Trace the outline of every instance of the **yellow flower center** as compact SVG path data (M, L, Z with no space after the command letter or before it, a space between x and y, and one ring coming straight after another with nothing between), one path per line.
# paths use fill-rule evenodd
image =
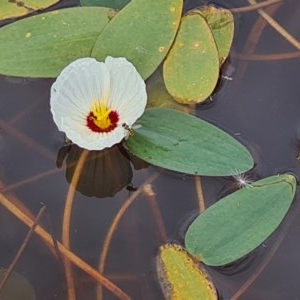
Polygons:
M109 115L112 111L112 110L107 108L105 104L95 101L94 101L92 105L91 111L93 115L93 121L96 126L103 130L108 128L112 125L110 117L109 119Z
M91 107L91 109L88 116L87 117L87 125L92 131L97 132L109 132L116 128L118 123L119 117L117 112L107 108L107 107L103 102L99 101L94 101Z

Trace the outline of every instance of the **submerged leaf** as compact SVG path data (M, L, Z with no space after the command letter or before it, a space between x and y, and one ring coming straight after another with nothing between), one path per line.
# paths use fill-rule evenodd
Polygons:
M157 1L141 0L136 0L131 2L112 19L100 35L92 51L92 56L101 61L108 56L119 57L124 57L134 64L138 71L144 79L148 78L155 70L164 58L171 46L179 25L182 9L182 0L161 0Z
M219 57L216 45L211 31L204 18L198 14L183 16L179 29L174 43L163 65L163 74L166 87L168 91L174 98L177 102L190 104L202 102L208 98L212 93L217 83L219 76Z
M25 77L56 77L66 65L78 58L90 56L91 51L94 44L101 31L108 22L109 8L87 7L85 8L73 8L54 11L24 19L9 25L7 25L0 29L0 51L1 55L0 66L0 74Z
M35 293L33 288L27 279L23 276L16 272L12 272L5 285L1 291L1 294L0 299L3 300L35 300L36 298ZM0 282L1 282L5 275L7 271L6 269L2 269L1 271L0 269Z
M231 175L236 169L240 172L245 172L253 167L253 159L247 149L235 139L217 127L205 121L182 112L176 110L164 108L152 108L146 110L144 114L136 123L142 126L136 129L133 136L128 139L126 143L128 148L133 154L150 163L164 168L185 173L199 175L222 176Z
M294 176L289 174L284 174L263 179L254 183L247 188L243 188L232 194L222 199L199 215L190 226L186 234L185 243L188 252L197 257L207 265L218 266L230 263L249 253L261 244L279 225L288 211L294 197L296 186L296 181Z
M205 270L201 268L200 263L193 260L181 246L173 244L166 244L160 247L157 259L157 269L160 282L163 291L166 299L177 300L189 299L190 300L199 300L203 299L210 300L214 300L218 299L216 290L213 284L209 279Z
M37 10L41 10L53 5L59 1L60 0L25 0L19 1L5 0L1 0L0 7L0 20L4 20L7 19L20 17L31 13Z

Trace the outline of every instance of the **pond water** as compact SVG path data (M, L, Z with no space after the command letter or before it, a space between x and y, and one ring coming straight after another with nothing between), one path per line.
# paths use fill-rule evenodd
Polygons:
M130 196L150 178L156 201L142 190L124 213L112 236L105 262L105 275L134 299L163 299L156 276L155 257L158 248L164 240L182 243L185 230L198 211L194 177L159 169L137 161L131 166L126 153L118 148L103 157L89 156L92 162L84 169L84 175L74 196L71 212L70 231L70 246L73 252L93 267L97 268L107 233L116 215ZM249 48L256 44L254 52L262 54L295 52L294 48L267 24L259 39L255 38L251 30L258 17L256 12L236 14L236 30L233 48L224 74L231 76L232 80L223 79L211 100L196 108L197 115L230 133L247 146L253 155L256 165L250 175L254 180L285 172L293 172L299 179L299 173L297 141L300 134L300 86L298 82L300 66L300 59L246 61L240 56L247 53L246 43L252 38ZM46 211L40 223L60 241L62 235L63 217L67 196L70 191L70 178L75 170L72 164L78 155L78 149L73 147L69 153L60 150L64 144L64 137L57 130L50 113L49 94L53 79L27 79L0 76L0 183L1 193L36 216L44 204ZM297 195L289 213L280 227L265 243L244 259L224 268L208 268L219 291L220 299L300 299L300 290L298 281L300 265L299 257L300 245L299 200ZM40 238L34 234L14 270L27 278L35 291L37 299L67 299L64 271L61 262ZM0 205L0 267L8 268L29 229L5 208ZM275 19L294 36L300 40L298 18L299 4L297 0L291 0L272 8ZM206 206L210 205L236 188L232 178L201 177ZM74 266L74 275L78 299L96 299L96 281ZM211 1L184 1L186 10ZM232 7L246 6L247 2L238 0L227 3ZM99 190L98 176L111 183ZM103 299L118 299L112 294L103 288ZM240 296L236 294L245 283L249 282L249 286ZM60 6L76 5L75 1L63 1ZM160 214L165 228L160 228ZM221 5L223 0L213 2Z

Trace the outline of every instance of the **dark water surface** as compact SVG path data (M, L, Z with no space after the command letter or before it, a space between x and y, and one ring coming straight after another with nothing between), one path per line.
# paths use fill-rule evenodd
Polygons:
M233 49L228 68L233 80L223 80L219 90L213 97L211 102L197 108L197 115L219 126L247 145L255 159L256 165L251 175L254 180L281 173L292 172L299 178L299 168L297 158L297 140L300 134L300 86L299 81L300 59L246 62L236 58L235 53L242 53L250 31L257 18L257 12L236 15L236 31ZM46 207L48 219L44 216L42 224L47 230L51 229L55 238L61 240L63 212L73 168L66 172L66 162L60 152L61 169L57 167L57 155L64 142L64 138L57 130L51 116L49 102L49 92L54 79L20 79L0 76L0 191L9 198L18 200L36 216L43 203ZM142 185L147 178L158 171L155 167L131 169L127 157L122 154L114 154L109 158L98 158L84 171L85 181L80 186L80 192L76 192L72 212L70 236L72 251L96 269L109 226L122 205L133 192L128 190ZM239 299L251 300L270 299L299 299L300 251L300 216L299 197L296 197L288 215L278 230L261 246L245 259L224 268L209 269L216 284L222 299L230 299L235 293L258 269L263 263L273 255L261 274ZM120 222L112 239L106 263L105 274L134 299L163 299L156 277L155 256L161 242L149 199L142 193L129 208ZM186 227L197 213L197 203L194 179L190 176L164 171L153 183L157 201L166 228L168 240L182 242ZM33 236L15 270L29 280L35 291L38 300L67 299L64 271L61 264L37 236ZM0 205L0 267L8 268L29 229ZM299 21L299 5L297 0L290 0L281 5L275 14L276 20L292 34L300 40ZM221 197L234 190L234 180L230 178L214 178L204 177L202 181L206 206L211 205ZM255 53L280 53L296 50L267 25L256 47ZM96 299L95 282L88 276L74 267L78 299ZM107 194L119 191L112 197L99 197L98 183L94 176L103 176L115 185L107 186ZM187 10L208 1L191 1L184 3ZM229 7L246 6L246 1L227 1ZM70 165L79 154L75 148L66 161ZM104 289L104 299L118 299ZM128 189L120 187L120 182L133 184ZM64 1L63 5L73 5L75 1ZM277 252L271 253L279 245ZM214 2L220 5L225 1Z

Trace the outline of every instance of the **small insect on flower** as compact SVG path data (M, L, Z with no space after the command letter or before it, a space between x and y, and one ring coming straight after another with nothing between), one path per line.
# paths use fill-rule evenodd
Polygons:
M134 135L134 129L140 128L142 126L138 124L137 125L129 126L128 124L124 123L123 122L122 126L127 132L127 134L125 138L127 140L129 137Z
M253 182L249 176L249 175L244 174L240 174L236 173L237 174L232 175L238 188L248 188L252 187L252 182Z
M123 123L122 126L127 132L128 137L129 136L133 136L134 135L134 131L133 131L132 127L131 127L125 123Z

